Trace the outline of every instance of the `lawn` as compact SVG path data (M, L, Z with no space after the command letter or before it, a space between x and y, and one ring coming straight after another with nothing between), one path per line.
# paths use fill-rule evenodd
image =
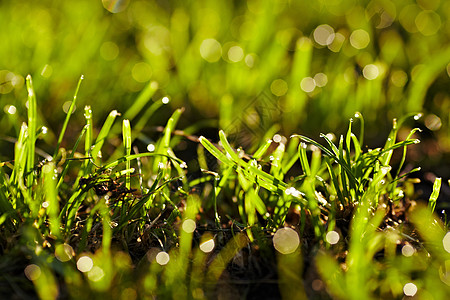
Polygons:
M0 6L0 127L0 295L13 299L447 299L450 292L450 238L449 231L450 185L450 4L445 1L365 1L339 0L310 2L301 0L201 1L27 1L1 1Z

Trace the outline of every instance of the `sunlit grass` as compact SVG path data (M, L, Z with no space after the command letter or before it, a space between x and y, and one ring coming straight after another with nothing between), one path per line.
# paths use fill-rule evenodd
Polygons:
M47 0L36 3L32 1L5 1L0 4L0 58L0 128L0 230L2 279L0 294L42 298L209 299L248 293L291 299L330 297L340 299L399 299L405 297L444 299L449 292L448 266L450 243L445 205L439 197L448 186L446 171L431 169L450 152L449 125L448 4L441 2L330 1L326 2L287 1L189 2L117 1L83 1L55 3ZM417 160L423 162L425 170L438 174L432 185L427 207L420 201L409 176L420 170Z

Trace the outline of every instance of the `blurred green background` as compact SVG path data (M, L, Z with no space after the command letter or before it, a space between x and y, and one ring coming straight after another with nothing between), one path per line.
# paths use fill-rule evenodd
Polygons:
M293 133L300 133L316 137L319 132L343 133L355 112L360 110L366 121L366 142L373 147L385 138L394 118L413 112L424 112L422 119L409 125L422 127L423 145L409 156L411 160L442 168L442 162L450 150L450 46L450 2L439 0L360 1L352 0L293 1L283 0L219 1L113 1L107 0L49 1L0 1L0 124L4 138L16 137L22 121L26 119L26 90L24 79L28 73L32 75L38 100L40 116L49 129L46 139L47 145L54 145L54 137L60 129L80 75L85 76L78 98L78 104L69 129L75 137L85 123L82 111L85 105L91 105L94 113L94 122L99 127L110 110L126 111L146 85L157 81L159 88L153 98L154 102L167 95L171 101L152 118L146 121L148 127L164 124L174 108L186 107L179 127L183 128L207 120L205 127L224 128L230 135L244 131L246 139L236 140L245 146L257 143L264 135L278 130L287 136ZM12 149L10 142L2 140L1 160L11 157L5 147ZM443 169L434 171L445 176L450 171Z

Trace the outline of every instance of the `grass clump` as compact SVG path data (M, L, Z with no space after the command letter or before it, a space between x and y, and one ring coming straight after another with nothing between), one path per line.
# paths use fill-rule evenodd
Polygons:
M224 131L218 131L218 144L204 137L189 136L175 128L184 110L176 109L150 150L141 153L133 142L140 132L133 129L133 107L123 115L121 135L116 123L121 114L113 109L94 138L91 107L85 107L85 125L69 151L61 147L71 114L70 108L53 154L38 160L36 142L44 130L36 120L36 97L30 75L27 79L28 93L28 121L22 125L14 147L14 160L2 162L0 170L0 194L2 258L0 264L6 275L1 280L2 294L46 299L67 298L75 299L96 297L145 299L160 298L195 299L257 295L279 298L341 298L349 299L396 298L415 295L420 298L445 297L449 290L446 270L450 245L446 225L433 214L442 181L437 178L428 206L416 201L408 175L418 169L403 171L407 148L419 142L414 136L418 129L412 129L405 140L399 140L398 133L404 123L419 116L414 114L393 122L393 127L382 148L370 149L363 148L364 121L360 113L354 114L359 123L359 136L354 135L355 120L350 120L347 132L335 141L332 135L322 135L323 144L303 135L293 135L288 139L278 134L254 147L252 152L233 147ZM194 140L198 155L197 170L176 156L174 149L184 139ZM161 104L154 101L145 117L151 117ZM115 140L120 141L108 150L107 143ZM395 152L400 154L394 167L392 160ZM141 100L151 96L152 92L144 91ZM78 87L72 105L77 99Z

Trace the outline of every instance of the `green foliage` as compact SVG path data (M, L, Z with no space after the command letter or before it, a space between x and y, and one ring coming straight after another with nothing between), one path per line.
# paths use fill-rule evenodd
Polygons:
M43 299L69 298L148 299L160 298L195 299L221 298L233 280L233 270L260 266L277 269L277 292L285 299L328 296L340 299L402 298L415 292L415 297L443 299L450 293L448 276L450 244L447 219L442 223L434 214L442 187L441 177L435 179L427 209L417 200L408 176L421 168L410 167L426 157L425 168L434 159L433 148L448 155L450 128L448 86L449 64L448 4L443 1L220 1L32 1L0 1L0 102L1 114L0 163L0 295L6 281L21 298L36 296ZM425 137L424 154L407 155L407 149ZM386 121L396 116L405 116L395 121L386 139ZM219 131L218 140L197 135L210 136L210 129ZM320 131L337 133L320 135L320 140L311 139ZM291 240L282 236L283 229L291 234ZM426 143L429 135L436 145ZM347 119L354 114L345 132ZM82 73L77 86L72 83Z

